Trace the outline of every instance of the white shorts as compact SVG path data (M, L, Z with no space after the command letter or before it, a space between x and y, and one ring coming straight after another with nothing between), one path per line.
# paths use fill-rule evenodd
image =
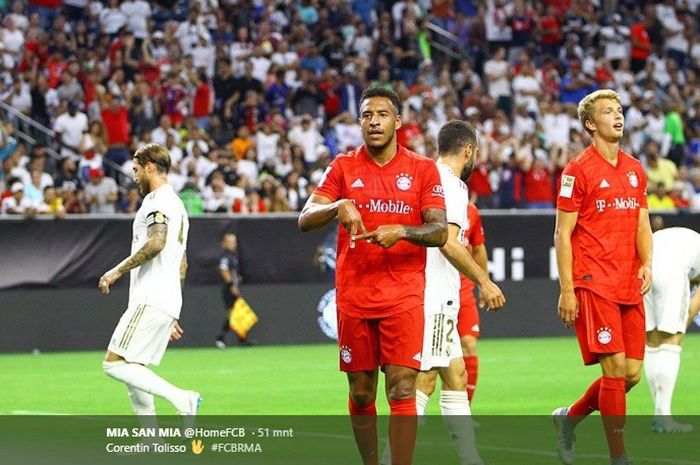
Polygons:
M672 334L680 333L685 334L689 312L690 294L690 286L687 271L674 269L664 273L658 273L654 275L651 289L644 297L646 321L646 332L656 329L660 331Z
M430 305L426 305L422 355L421 362L421 371L427 371L433 368L448 367L451 360L462 357L461 343L457 330L457 318L459 310L459 304L452 301L452 306L445 303Z
M156 307L148 305L137 305L126 310L119 321L109 343L108 350L122 357L129 362L138 363L146 365L150 364L159 365L166 349L176 321L173 317Z

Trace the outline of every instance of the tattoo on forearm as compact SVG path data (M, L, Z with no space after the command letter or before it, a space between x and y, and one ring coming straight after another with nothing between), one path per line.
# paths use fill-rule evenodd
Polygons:
M188 267L186 255L183 255L183 257L180 266L180 273L181 285L184 285L184 282L186 277L187 265Z
M447 223L445 210L439 209L428 209L423 212L423 218L424 224L420 226L404 226L405 230L406 240L418 245L429 247L440 246L444 244L447 232Z
M162 249L166 241L167 233L167 224L155 224L148 228L148 235L149 239L144 246L120 264L119 269L122 273L124 273L139 266L155 257Z

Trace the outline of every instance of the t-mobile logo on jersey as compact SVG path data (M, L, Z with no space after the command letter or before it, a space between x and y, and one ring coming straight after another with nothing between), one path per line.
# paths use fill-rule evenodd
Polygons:
M599 212L603 212L607 208L613 208L616 210L626 210L630 209L634 210L639 209L640 205L637 199L633 197L628 197L626 198L615 198L611 203L607 203L606 200L596 200L596 207Z
M413 211L412 207L401 200L392 200L370 199L368 204L360 205L360 208L367 208L372 213L394 213L406 215Z

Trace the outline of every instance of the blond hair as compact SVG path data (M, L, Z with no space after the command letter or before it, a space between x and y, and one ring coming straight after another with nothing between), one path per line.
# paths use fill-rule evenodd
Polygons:
M169 152L166 147L154 143L150 143L138 149L132 157L137 160L141 166L145 166L148 162L152 162L156 166L159 171L167 174L171 165L171 158Z
M591 93L586 96L579 102L578 109L578 117L584 129L590 134L593 134L586 125L586 121L592 121L595 108L595 102L602 99L608 99L613 100L620 104L620 97L618 93L611 89L602 89Z

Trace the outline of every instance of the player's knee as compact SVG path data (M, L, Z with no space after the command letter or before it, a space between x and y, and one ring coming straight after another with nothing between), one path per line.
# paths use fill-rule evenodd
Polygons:
M114 377L114 371L126 363L124 360L103 360L102 364L102 368L104 373L109 376Z
M625 379L626 392L630 390L640 381L641 377L641 370L634 370L636 371L629 372L629 370L626 374Z
M420 388L421 392L422 392L428 396L430 396L434 393L436 386L436 379L434 378L429 378L431 379L427 379L421 384Z
M390 386L388 390L388 396L389 400L397 400L406 399L410 398L415 397L415 380L409 377L402 377L397 379L395 378Z
M368 406L375 402L376 396L376 392L373 392L366 389L353 389L350 393L351 401L356 405L361 408L367 407Z
M477 351L477 339L472 336L465 336L461 339L461 343L463 354L466 356L476 355Z

